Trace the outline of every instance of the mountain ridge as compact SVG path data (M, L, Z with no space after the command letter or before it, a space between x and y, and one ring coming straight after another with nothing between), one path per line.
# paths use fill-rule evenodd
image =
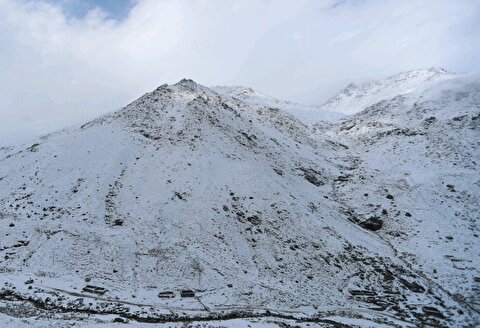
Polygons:
M67 309L71 312L124 315L128 318L164 320L204 318L233 314L239 311L266 316L272 312L297 318L323 319L341 323L360 316L366 322L388 325L450 325L476 322L474 311L457 298L454 283L469 298L474 290L469 286L478 266L458 274L449 258L433 257L425 271L417 263L429 254L423 250L408 256L408 242L416 243L429 228L416 234L411 224L398 227L394 213L408 211L416 221L421 219L414 201L405 203L401 195L404 185L391 182L365 154L394 148L395 142L402 144L402 156L411 151L408 138L425 135L434 137L445 127L409 126L417 115L428 121L431 113L444 113L444 108L457 108L465 118L465 129L475 120L479 86L445 87L447 99L425 94L422 103L403 95L383 101L365 111L334 124L308 126L279 108L240 99L184 79L173 85L162 85L121 109L75 128L66 129L39 139L37 143L4 149L0 162L0 227L7 234L0 242L0 301L9 303L8 292L28 305L30 300L53 309ZM451 130L452 140L474 140L476 130ZM461 223L451 234L455 239L470 228L477 232L477 226ZM470 211L474 196L465 195L456 206ZM452 276L454 281L442 289L431 271L438 268L441 284ZM101 297L84 290L88 284L105 290ZM192 290L194 298L179 297L181 290ZM173 292L174 299L158 298L161 292ZM453 197L441 198L448 205L456 204ZM470 156L475 156L478 145L473 141ZM440 149L451 149L449 143L439 142ZM399 121L395 127L387 115ZM92 304L80 302L85 296Z
M381 80L357 84L353 83L348 84L347 87L318 107L323 110L340 112L349 115L354 114L376 103L393 97L411 92L418 88L440 81L454 77L457 74L449 72L442 68L431 67L427 69L419 69L396 74Z

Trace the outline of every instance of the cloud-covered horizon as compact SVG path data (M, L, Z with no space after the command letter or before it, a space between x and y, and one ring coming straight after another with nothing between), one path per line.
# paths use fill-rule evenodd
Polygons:
M33 1L21 0L0 0L0 118L0 145L27 138L91 118L120 107L163 83L174 83L185 76L205 85L247 85L277 97L310 103L321 102L350 81L367 78L380 78L406 70L435 66L458 72L478 71L480 67L480 0L415 0L271 1L267 0L209 1L188 1L144 0L132 1L128 13L119 18L105 11L109 6L94 6L95 1L89 0L92 5L84 14L76 16L68 13L68 0Z

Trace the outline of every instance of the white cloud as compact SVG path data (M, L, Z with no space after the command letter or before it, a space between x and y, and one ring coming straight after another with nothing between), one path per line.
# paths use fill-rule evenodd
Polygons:
M187 76L205 84L245 84L277 96L296 96L297 100L318 101L349 80L365 77L378 77L404 70L429 66L440 66L459 71L478 70L480 50L480 2L476 0L405 0L321 1L311 0L283 1L256 0L230 1L187 1L139 0L126 19L120 22L108 19L105 13L97 9L92 11L83 19L68 18L59 7L40 1L0 0L0 144L21 137L31 136L96 116L119 107L164 82L171 83Z

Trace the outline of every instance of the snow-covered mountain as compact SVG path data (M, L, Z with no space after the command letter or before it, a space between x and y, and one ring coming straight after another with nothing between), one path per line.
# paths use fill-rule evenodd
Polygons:
M213 88L217 92L242 101L253 106L263 108L277 108L289 113L302 122L306 124L311 124L319 121L323 121L328 123L333 122L337 122L342 118L346 116L346 114L334 111L324 110L314 106L309 106L289 101L278 99L260 92L248 87L234 86L218 86Z
M480 310L479 285L480 270L479 231L480 178L479 174L480 144L480 83L478 78L466 77L456 77L410 93L380 102L353 116L346 118L335 128L327 132L350 146L351 157L356 169L351 171L338 189L340 197L347 204L353 220L371 217L380 218L384 223L379 235L393 245L402 258L408 259L414 268L435 279L447 291L473 308L476 313Z
M479 313L480 309L480 262L479 241L480 221L480 82L478 78L466 77L457 77L431 85L413 92L382 101L353 116L347 118L335 128L327 132L350 146L353 170L349 172L339 184L337 190L339 197L346 205L353 221L374 218L384 223L378 234L394 246L400 257L408 261L415 270L435 279L447 291Z
M431 90L387 100L337 124L309 127L284 111L284 105L250 91L243 93L240 88L207 88L187 79L173 85L163 85L120 110L85 124L48 135L29 145L0 149L0 295L0 309L15 326L25 322L60 325L84 320L87 324L109 321L172 323L187 320L246 320L249 325L262 318L330 327L344 324L413 326L424 325L442 326L477 325L479 265L475 244L478 233L478 148L479 83L460 80L454 85L435 84ZM425 165L436 165L432 172Z
M389 99L399 95L407 94L414 91L418 88L427 86L438 81L447 80L456 75L440 68L430 68L428 69L421 69L405 72L395 75L383 80L364 83L357 85L352 83L336 95L319 107L322 111L343 113L350 115L361 111L370 106L383 100Z

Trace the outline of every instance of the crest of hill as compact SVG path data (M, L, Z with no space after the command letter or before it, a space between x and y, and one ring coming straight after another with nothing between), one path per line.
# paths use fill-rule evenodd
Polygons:
M381 101L412 92L421 87L425 87L439 81L447 80L456 76L456 74L447 71L441 68L433 68L426 69L421 69L404 72L394 75L383 80L370 82L357 85L352 83L318 108L327 111L339 112L350 115L361 111L369 106Z

